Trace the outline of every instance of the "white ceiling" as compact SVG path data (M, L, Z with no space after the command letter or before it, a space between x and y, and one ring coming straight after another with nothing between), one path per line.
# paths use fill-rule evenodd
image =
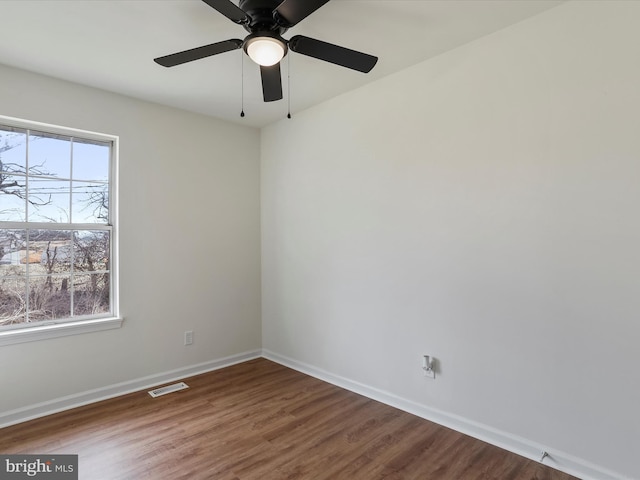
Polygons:
M370 74L364 74L293 53L282 61L284 100L270 103L263 103L258 67L238 50L167 69L154 63L152 58L231 38L244 38L247 32L199 0L0 0L0 63L75 82L260 128L287 115L287 65L290 61L291 93L291 112L296 112L520 21L560 4L559 0L332 0L286 33L285 38L300 34L379 56L379 62ZM242 63L244 60L244 119L240 118Z

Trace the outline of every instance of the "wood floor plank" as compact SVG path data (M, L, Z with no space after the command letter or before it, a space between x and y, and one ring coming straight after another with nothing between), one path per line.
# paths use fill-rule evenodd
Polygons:
M339 480L343 479L374 480L569 480L573 477L454 431L263 359L259 359L183 380L191 388L153 399L145 392L138 392L5 428L0 430L0 453L79 454L79 477L83 480Z

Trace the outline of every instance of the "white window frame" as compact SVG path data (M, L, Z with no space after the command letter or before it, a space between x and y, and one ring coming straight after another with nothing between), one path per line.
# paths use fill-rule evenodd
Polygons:
M63 223L55 224L61 230L69 229L105 230L110 232L111 248L109 270L111 312L104 316L89 316L50 320L33 324L18 324L6 327L0 327L0 346L99 331L120 328L123 322L119 309L118 240L118 191L117 187L119 150L119 137L111 135L14 118L0 115L0 124L12 127L103 142L107 142L112 144L109 178L109 222L106 229L104 225ZM0 222L2 228L12 229L13 228L24 229L26 224L31 228L37 228L43 225L35 222Z

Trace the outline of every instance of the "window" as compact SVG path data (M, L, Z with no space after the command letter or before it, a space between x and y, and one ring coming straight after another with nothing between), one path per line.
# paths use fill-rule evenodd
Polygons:
M0 344L69 334L98 329L114 328L120 325L117 309L115 246L115 169L117 146L117 137L21 121L0 117Z

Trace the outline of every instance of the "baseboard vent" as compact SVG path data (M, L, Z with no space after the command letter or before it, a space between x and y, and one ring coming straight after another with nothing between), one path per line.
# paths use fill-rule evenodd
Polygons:
M148 392L150 396L154 397L154 398L181 390L189 388L188 385L183 382L178 383L174 384L155 389Z

